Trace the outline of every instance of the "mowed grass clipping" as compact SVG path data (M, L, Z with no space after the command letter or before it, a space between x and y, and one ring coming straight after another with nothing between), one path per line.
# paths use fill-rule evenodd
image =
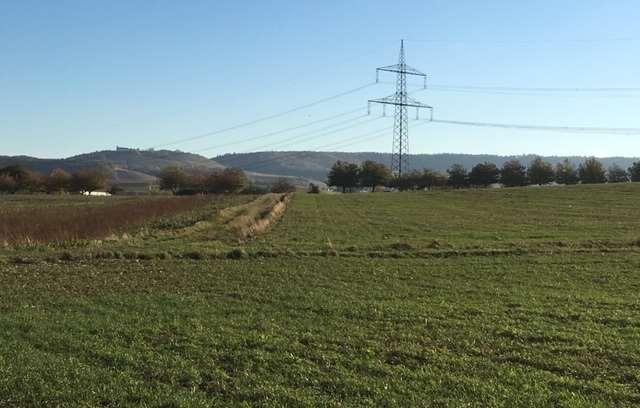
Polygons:
M0 406L122 406L299 405L352 406L375 405L408 406L628 406L640 404L640 305L638 298L640 254L621 255L489 257L419 260L313 258L313 262L286 258L229 261L113 262L84 265L5 266L0 274Z
M333 194L297 194L279 226L254 245L258 248L286 248L294 250L311 250L330 247L340 250L361 251L395 249L480 248L526 248L545 244L570 246L605 241L634 243L640 239L640 182L615 185L552 187L439 191L419 193Z

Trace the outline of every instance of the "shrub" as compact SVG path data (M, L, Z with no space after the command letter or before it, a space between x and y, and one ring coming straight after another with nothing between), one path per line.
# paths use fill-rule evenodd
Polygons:
M234 248L227 253L227 258L232 259L243 259L248 258L248 254L247 253L244 249L240 248Z
M384 185L391 179L392 175L391 170L383 164L368 160L362 163L358 172L359 180L359 184L363 186L369 187L374 191L376 186Z
M527 174L525 166L521 164L518 160L511 160L506 162L505 162L500 172L500 181L504 186L509 187L521 186L526 185L527 181Z
M227 168L215 172L206 178L205 183L206 192L219 193L238 193L245 189L249 185L249 181L243 170L238 168Z
M168 190L177 195L191 195L207 193L239 193L246 189L249 184L249 180L243 170L238 168L227 168L209 173L201 171L195 171L187 172L175 166L171 166L162 170L160 174L160 188L163 190Z
M74 257L70 252L66 251L60 255L59 260L67 262L75 260L74 259Z
M419 185L421 189L424 188L430 190L435 187L442 187L446 185L448 180L448 175L446 174L428 169L424 169L419 177Z
M337 161L332 167L328 175L328 180L327 184L331 186L336 186L341 188L343 193L352 188L357 187L359 180L359 166L355 164L339 161Z
M389 185L402 191L409 190L422 190L426 189L430 190L434 187L439 187L447 185L448 175L428 169L421 170L423 171L414 170L408 173L404 173L400 176L392 179Z
M242 189L242 194L262 195L266 194L270 192L269 188L265 186L254 184L249 184L243 191Z
M117 184L113 184L108 190L108 193L112 195L119 195L123 193L125 191L123 187Z
M296 191L296 187L291 182L284 178L279 178L271 187L270 192L273 193L285 193L294 192Z
M105 171L98 169L83 169L85 170L80 170L72 175L71 180L71 187L72 191L83 193L90 193L105 188L107 182L108 176Z
M603 183L606 182L606 173L602 163L595 158L592 157L585 160L584 162L580 164L578 171L579 177L581 182L585 184Z
M530 183L536 185L542 185L550 183L554 181L555 175L552 165L541 158L537 156L529 165L527 171L527 175Z
M496 165L488 162L483 162L485 163L480 163L473 167L469 175L469 180L470 184L477 186L485 186L485 187L498 182L500 172Z
M458 164L454 164L447 170L448 176L447 184L452 187L457 188L462 188L468 186L468 176L467 171L462 165Z
M0 187L0 191L14 193L19 191L28 192L33 192L44 191L45 181L44 177L39 173L28 170L27 169L17 165L13 165L0 169L0 177L2 177L2 184Z
M421 173L416 170L407 173L403 173L402 175L394 177L389 184L392 187L396 188L401 191L411 190L415 190L421 188Z
M320 187L317 185L313 183L311 183L309 184L308 193L313 194L319 194L320 192Z
M201 260L205 258L205 257L201 252L197 251L189 251L191 252L186 252L184 255L185 258L195 260Z
M17 190L17 184L14 178L7 174L0 174L0 193L8 193L12 194L16 192Z
M628 169L628 173L632 182L639 182L640 180L640 162L634 162L632 166Z
M555 173L555 178L556 182L560 184L564 184L568 185L575 184L579 181L577 170L573 164L567 159L562 162L556 164Z
M629 177L626 171L622 168L616 164L614 164L608 168L607 175L607 181L610 183L620 183L629 181Z
M159 175L160 183L160 190L168 190L175 194L186 186L187 182L188 175L181 169L176 166L171 166L163 169Z
M62 169L54 169L47 177L45 181L45 188L47 193L51 193L67 191L70 189L72 176L69 173Z

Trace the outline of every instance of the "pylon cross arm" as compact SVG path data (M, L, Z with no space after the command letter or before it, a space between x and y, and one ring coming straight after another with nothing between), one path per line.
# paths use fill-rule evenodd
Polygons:
M377 68L378 71L383 71L399 73L426 77L426 74L416 69L405 64L402 65L398 64Z
M400 106L414 107L418 108L433 109L432 107L426 104L413 100L408 99L406 102L397 102L394 97L385 97L387 98L374 99L367 101L370 103L376 103L393 105Z

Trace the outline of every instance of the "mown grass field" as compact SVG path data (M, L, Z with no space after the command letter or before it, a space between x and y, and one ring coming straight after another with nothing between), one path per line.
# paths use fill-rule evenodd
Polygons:
M505 248L538 246L548 244L571 245L610 241L618 243L636 241L640 236L640 214L639 210L640 182L615 185L526 188L483 190L436 191L429 193L395 193L331 195L298 195L283 221L274 232L264 237L260 242L267 248L280 247L303 250L331 246L339 250L386 250L404 246L408 249L465 248Z
M225 206L242 206L247 199L214 199L208 211L200 209L149 223L126 240L79 243L62 248L73 256L56 258L60 245L1 249L0 253L0 406L481 406L640 406L640 257L637 200L640 186L629 184L618 186L492 190L397 194L295 195L282 219L267 233L243 243L226 234L217 213ZM96 258L97 251L114 254L141 253L168 255ZM227 260L224 251L242 248L244 256ZM181 256L192 248L198 256Z

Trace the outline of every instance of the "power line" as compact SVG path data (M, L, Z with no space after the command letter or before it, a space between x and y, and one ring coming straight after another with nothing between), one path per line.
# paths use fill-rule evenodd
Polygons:
M528 130L579 133L608 134L619 134L636 135L640 134L640 128L620 128L598 127L583 127L561 126L524 125L518 124L491 123L466 121L433 119L431 122L444 124L465 126L484 127L509 129Z
M428 87L433 90L449 90L472 91L493 91L516 92L565 92L588 93L615 92L640 92L640 87L514 87L492 86L455 85L443 84L433 84Z
M325 148L351 141L358 139L358 140L372 136L378 134L382 132L387 132L393 128L391 127L387 127L375 130L365 133L361 135L349 138L336 142L326 145L315 146L310 150L316 150ZM279 156L265 159L250 163L253 166L278 160L282 158L293 157L301 152L292 152L283 156Z
M523 96L530 97L543 97L547 98L550 96L548 92L518 92L502 91L480 90L447 89L436 89L430 89L434 92L459 94L468 95L496 95L515 96L519 97ZM580 93L562 92L558 91L553 93L553 98L587 98L591 99L595 98L616 99L636 99L640 98L640 93L625 92L621 93L589 92L578 92Z
M274 131L264 134L221 144L211 146L198 150L198 152L203 152L229 146L234 145L245 143L251 141L262 139L291 131L300 129L320 123L330 120L349 115L358 112L362 112L366 109L362 108L359 108L351 110L303 124Z
M368 132L364 134L326 145L316 146L310 150L319 151L329 148L342 148L352 146L367 141L379 139L383 137L387 137L386 131L387 132L393 129L393 127L386 127ZM252 169L263 167L267 164L291 157L299 156L301 152L291 152L283 155L278 155L274 157L252 162L250 164ZM413 127L418 127L430 122L428 121L421 121ZM239 168L244 166L242 164L238 164Z
M285 153L284 155L275 155L277 156L256 161L248 162L232 163L231 165L237 167L246 168L250 171L252 171L257 167L262 167L267 164L276 161L286 158L297 156L301 152L293 152L289 153ZM373 135L378 134L382 132L387 132L393 128L391 127L387 127L385 128L379 129L354 137L350 138L334 143L328 145L320 146L316 146L310 150L317 150L322 149L336 145L339 145L345 142L353 141L357 139L360 141L365 141L359 139L367 138ZM248 169L249 165L252 169Z
M268 137L280 134L310 126L319 123L365 110L362 108L355 109L344 112L317 120L299 125L278 130L264 134L217 145L211 146L202 149L194 150L199 153L204 152L224 147L240 144L251 141L258 140ZM350 122L359 118L356 118L311 131L304 136L309 135L319 131L325 130L338 125ZM298 135L294 138L286 139L267 145L256 148L258 149L287 142L292 139L297 139ZM408 94L412 94L424 91L425 89L421 87L408 93ZM377 83L385 83L384 81L380 81Z
M448 44L446 45L481 45L485 47L489 44L500 45L544 45L551 44L555 45L560 44L598 44L618 42L632 42L637 40L633 37L610 37L608 38L563 39L550 39L546 40L542 39L528 40L468 40L442 39L416 39L408 38L404 41L415 43Z
M387 128L378 129L364 134L356 137L348 138L338 142L320 146L316 146L313 150L320 150L330 148L344 147L371 140L386 136L386 132L393 129L390 127L385 127ZM379 133L385 133L381 135L373 137L372 136L381 134Z
M274 114L266 116L236 125L229 127L209 132L195 136L176 140L151 147L155 149L192 141L234 130L261 122L276 118L314 106L329 101L360 91L371 86L375 85L375 82L371 82L364 85L327 97L302 105Z
M299 139L304 139L301 141L306 141L341 132L355 127L364 125L379 119L380 117L369 118L369 119L336 129L323 132L319 134L314 134L318 131L329 129L342 124L349 123L367 116L367 114L354 118L313 131L309 133L292 137L268 144L252 148L250 151L246 151L245 153L275 146L285 143L299 141ZM309 135L314 135L310 137Z
M352 142L348 143L345 144L341 142L340 144L336 145L332 145L320 147L319 147L313 150L317 151L325 151L325 149L330 148L335 149L339 148L341 149L347 147L348 147L359 144L365 142L371 142L369 141L380 139L389 136L385 133L390 129L385 129L383 134L378 134L377 136L369 137L360 140L356 140Z
M640 87L516 87L494 86L461 85L453 84L429 84L427 89L433 91L433 90L442 91L489 91L512 92L541 92L539 93L555 92L560 93L564 92L585 93L603 93L612 92L635 93L640 92ZM391 81L383 81L381 80L377 83L390 84L395 84ZM410 83L408 80L408 85L417 86L423 85L416 83ZM409 93L419 92L424 90L424 88L420 88Z
M446 84L430 83L425 90L458 90L481 91L494 91L517 92L577 92L581 93L600 92L640 92L640 87L519 87L497 86L483 86L463 84ZM411 94L424 91L423 84L408 81L407 85L419 87L408 93ZM385 84L396 84L392 81L379 80L378 83Z
M353 142L349 143L345 145L330 146L330 147L335 148L337 147L342 148L352 146L361 143L365 141L369 141L377 139L384 137L386 137L386 133L382 135L373 137L369 137L362 140L357 140ZM414 125L413 127L414 129L427 123L429 123L429 121L420 121L420 122ZM387 129L382 129L374 132L373 134L381 133L381 132L390 130L392 128L385 128ZM327 148L325 147L321 147L316 149L317 150ZM339 143L341 143L345 141L349 141L351 139L347 139ZM359 139L363 136L360 136L355 139Z

